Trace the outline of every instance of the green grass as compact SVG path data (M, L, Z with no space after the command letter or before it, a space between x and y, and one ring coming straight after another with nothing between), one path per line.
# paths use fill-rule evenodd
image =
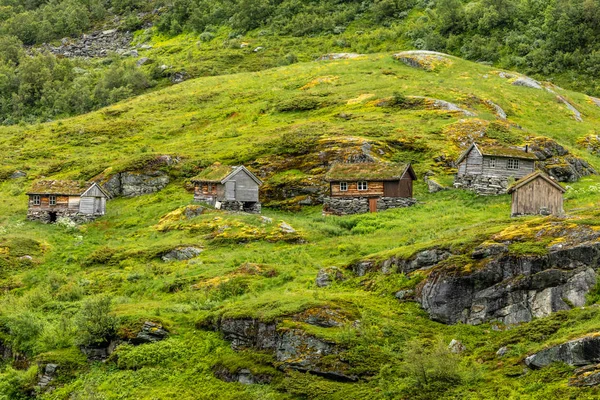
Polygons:
M0 146L5 150L1 170L27 170L28 178L0 182L0 339L17 347L31 360L56 361L69 366L56 391L39 395L43 399L352 398L448 398L594 398L598 390L568 388L565 381L572 370L558 366L521 375L523 357L545 346L595 331L600 318L597 307L557 314L508 330L495 330L490 323L479 326L447 326L434 322L413 302L400 302L393 296L398 290L416 287L424 276L374 273L358 278L345 268L358 261L408 257L425 248L440 247L467 254L480 243L504 237L517 238L510 249L515 254L541 254L551 238L535 236L547 224L600 227L597 211L599 177L588 177L570 185L564 208L575 218L564 221L537 217L510 219L510 196L480 197L457 189L429 194L421 180L415 183L417 206L374 214L342 217L322 217L320 207L306 207L296 212L266 208L263 214L274 221L270 225L257 216L210 211L188 220L176 211L191 204L193 195L185 189L187 179L212 162L245 163L263 173L267 185L286 185L301 181L319 181L325 171L318 154L347 150L371 140L377 156L391 161L411 161L420 177L430 169L446 184L454 171L433 160L440 155L455 157L460 150L448 127L466 118L440 111L378 107L370 101L390 97L396 92L472 105L479 119L493 121L495 116L468 96L492 100L506 109L515 124L505 142L517 142L534 135L551 137L598 168L598 159L576 146L576 140L594 130L600 114L580 93L564 92L586 116L580 124L547 92L515 87L493 74L489 67L454 59L452 65L433 73L416 70L394 61L387 53L349 61L303 63L261 72L197 79L131 100L88 115L40 125L0 128ZM166 169L173 182L161 192L136 198L111 200L106 217L73 230L25 221L27 188L35 178L91 178L111 166L113 172L137 168L156 153L181 156L181 163ZM306 374L274 372L269 354L231 351L229 344L205 326L221 317L255 317L305 331L343 346L352 372L365 377L357 383L339 383ZM159 321L171 331L171 337L162 343L120 348L115 358L104 364L81 363L75 346L77 313L85 300L99 294L110 295L122 328L133 329L145 320ZM446 344L456 337L468 347L455 366L458 382L419 390L406 360L411 349L432 348L439 340ZM247 366L274 374L272 385L244 386L215 379L212 369L220 364L228 368ZM294 314L321 307L339 310L350 321L341 328L319 328L293 319ZM35 380L36 362L28 369L16 371L0 365L0 397L16 387L29 387ZM319 290L313 283L319 268L338 266L349 279ZM193 260L166 263L159 257L167 250L192 244L205 250ZM314 145L281 149L282 133L309 132L320 138ZM322 106L309 111L276 111L282 100L316 98ZM296 235L283 235L277 226L284 220L296 229ZM506 344L511 348L507 358L496 359L495 351ZM331 77L306 90L300 89L320 77Z

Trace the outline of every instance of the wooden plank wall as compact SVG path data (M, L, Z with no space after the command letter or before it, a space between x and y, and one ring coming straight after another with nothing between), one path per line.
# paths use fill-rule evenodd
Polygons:
M483 174L487 176L495 176L507 178L512 177L519 179L533 172L535 168L535 161L519 159L519 170L512 170L507 169L508 158L496 158L495 164L495 168L489 167L489 159L494 157L485 156L483 161Z
M563 208L563 193L542 178L538 178L528 184L516 190L512 195L512 215L534 215L539 214L541 208L547 208L553 215L561 215L564 213Z
M254 202L258 202L259 198L259 186L243 169L236 174L231 178L236 182L235 193L235 201Z
M332 197L363 197L384 196L384 181L372 181L368 182L368 190L364 191L358 191L358 182L351 182L347 182L348 186L348 191L340 191L340 182L333 182L330 184Z

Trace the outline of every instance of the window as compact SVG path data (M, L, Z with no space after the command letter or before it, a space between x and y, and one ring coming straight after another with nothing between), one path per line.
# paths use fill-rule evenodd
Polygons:
M368 190L368 183L365 181L362 181L358 182L358 190L360 191L364 191Z
M50 196L49 197L49 205L51 206L55 206L56 204L56 196L52 195Z
M340 182L340 191L348 191L348 183L346 182Z
M495 168L496 166L496 159L494 158L489 158L488 161L488 167L491 168Z
M32 196L33 205L36 206L42 205L41 204L41 199L39 195L36 195Z
M507 169L516 170L520 169L519 168L519 160L517 159L508 159L507 162Z

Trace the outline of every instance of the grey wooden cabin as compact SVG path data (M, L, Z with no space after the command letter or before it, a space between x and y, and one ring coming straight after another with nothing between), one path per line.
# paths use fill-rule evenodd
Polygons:
M240 211L256 213L260 213L261 209L261 205L259 199L259 189L263 182L243 166L228 166L216 163L202 171L199 175L192 179L194 186L194 200L200 202L208 203L216 208L233 211Z
M512 199L511 216L532 215L553 215L560 216L564 215L563 204L563 196L566 190L550 177L540 171L537 171L523 178L509 188L508 192L512 194Z
M535 170L535 162L537 158L534 153L530 152L527 145L524 149L509 148L496 146L484 146L473 143L461 156L457 161L458 171L458 175L479 175L500 177L507 178L511 177L517 179L521 178L531 173Z
M64 217L69 218L77 222L83 222L92 220L106 213L106 204L109 196L103 188L96 183L74 181L54 180L43 180L35 183L27 194L29 198L27 219L48 223L56 222L58 218Z

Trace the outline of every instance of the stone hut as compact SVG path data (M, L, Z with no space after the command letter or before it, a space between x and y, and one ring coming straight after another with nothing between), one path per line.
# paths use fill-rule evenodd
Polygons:
M381 211L388 209L412 206L416 202L413 198L413 181L417 179L411 164L377 163L335 163L325 177L330 186L330 196L324 200L323 214L343 215Z
M535 171L536 155L530 151L528 146L521 148L514 148L484 145L473 143L461 156L457 161L458 171L454 185L455 187L472 190L481 195L494 195L506 193L509 186L509 180L518 180Z
M510 187L508 192L512 194L512 201L511 216L532 215L553 215L560 216L564 215L563 204L563 196L566 191L562 186L541 171L537 171L523 178Z
M201 172L200 174L191 180L195 187L194 196L194 201L207 203L216 208L231 211L240 211L252 213L261 213L261 204L259 201L259 188L262 184L261 180L243 166L227 166L216 163Z
M106 203L109 198L109 196L103 188L96 183L73 181L49 180L35 182L28 193L29 199L27 218L45 223L52 223L56 222L58 218L66 217L76 222L87 222L105 214L106 210Z

